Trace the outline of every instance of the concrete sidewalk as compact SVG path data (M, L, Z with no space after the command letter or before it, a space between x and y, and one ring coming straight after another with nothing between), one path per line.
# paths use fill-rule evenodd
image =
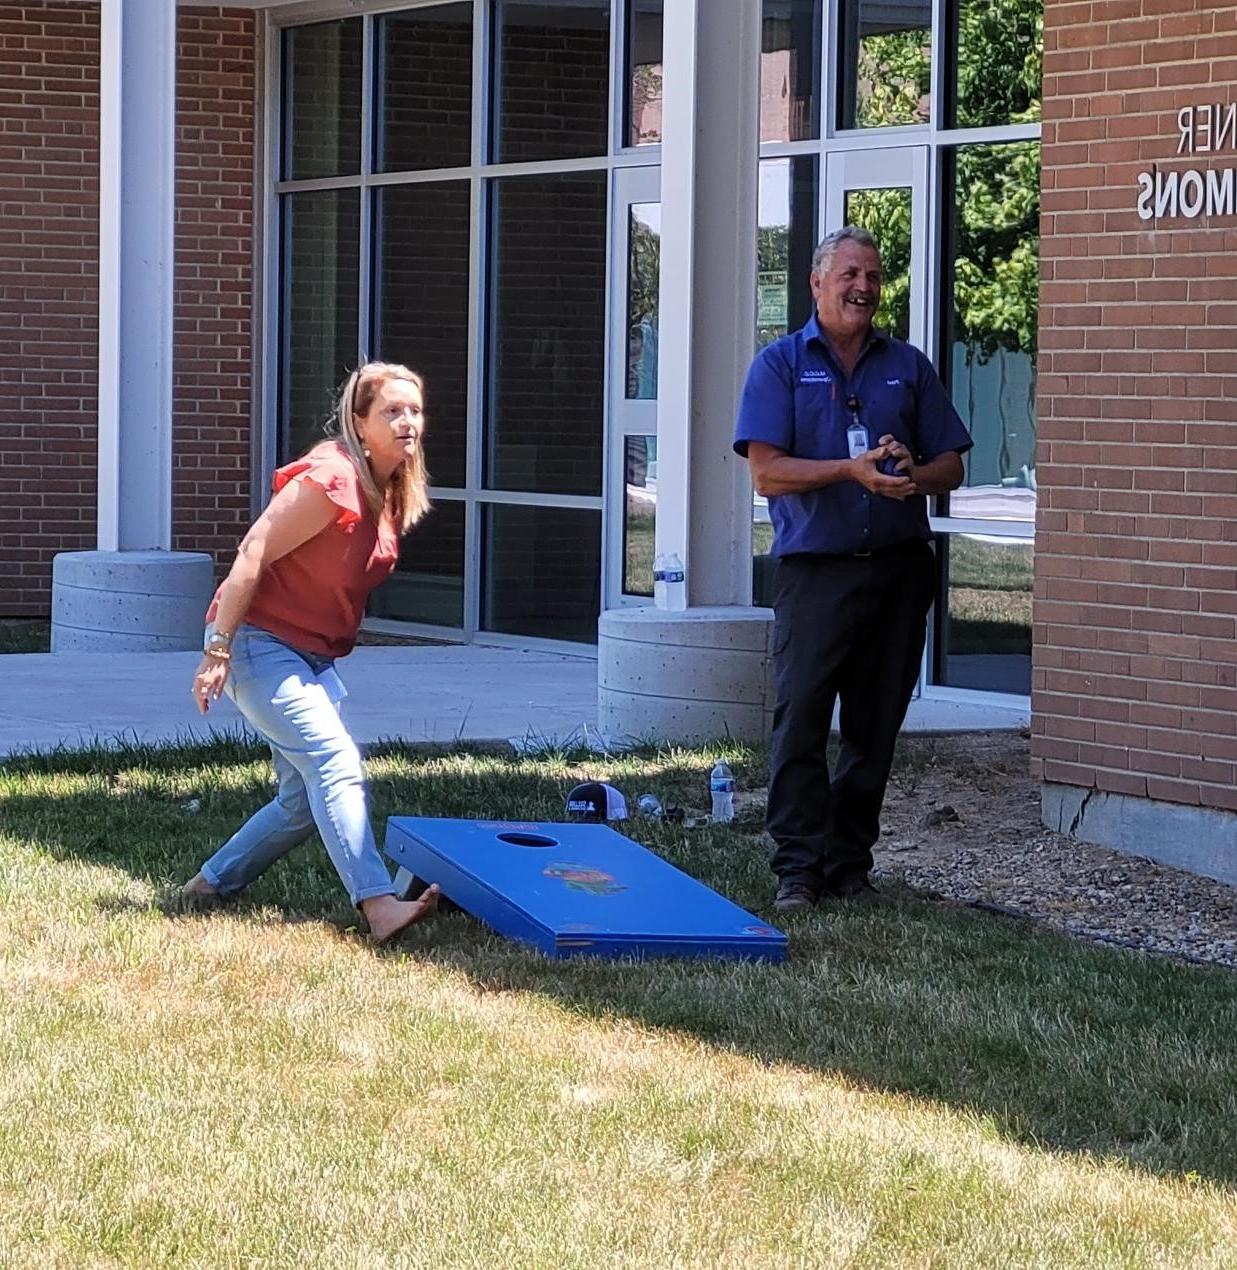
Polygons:
M596 738L596 660L537 650L453 645L449 646L362 646L339 665L350 695L343 710L354 737L363 744L386 739L436 742L525 739ZM114 741L149 742L203 739L217 733L237 733L244 723L228 700L213 705L207 717L199 716L189 691L198 653L78 655L18 654L0 656L0 757L19 752ZM918 700L912 703L906 729L930 732L1029 727L1029 713L1020 702L1011 707Z

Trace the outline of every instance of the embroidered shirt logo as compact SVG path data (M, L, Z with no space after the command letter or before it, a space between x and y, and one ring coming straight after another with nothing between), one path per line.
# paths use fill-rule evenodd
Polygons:
M890 378L885 381L887 386L896 387L900 386L903 381L899 378Z
M817 369L806 369L801 372L800 383L818 383L827 384L832 383L832 376L828 371Z

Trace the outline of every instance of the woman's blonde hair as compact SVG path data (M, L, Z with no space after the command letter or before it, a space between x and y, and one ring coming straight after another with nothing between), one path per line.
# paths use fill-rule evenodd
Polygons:
M418 522L431 509L428 494L429 479L422 447L419 443L413 455L398 466L383 489L379 488L369 464L364 445L357 431L356 418L368 413L383 383L392 379L403 380L414 384L424 394L424 382L419 375L400 364L370 362L353 371L340 392L335 413L335 424L339 438L355 466L366 501L377 522L387 513L398 532L405 532Z

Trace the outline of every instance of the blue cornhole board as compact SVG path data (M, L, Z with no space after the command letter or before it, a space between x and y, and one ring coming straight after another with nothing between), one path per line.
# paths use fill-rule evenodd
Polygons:
M427 883L437 883L445 896L507 937L534 946L552 958L580 955L658 957L717 957L772 961L785 960L788 942L786 936L628 838L603 825L459 820L394 816L387 821L385 853L403 869Z

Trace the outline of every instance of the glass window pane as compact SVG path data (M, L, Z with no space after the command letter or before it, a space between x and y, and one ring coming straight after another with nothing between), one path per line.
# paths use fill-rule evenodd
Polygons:
M425 377L427 418L426 457L434 484L461 487L466 483L470 196L468 181L390 186L375 193L374 349L376 357L407 364Z
M472 4L452 3L379 17L376 38L380 59L377 77L381 92L375 139L375 166L378 172L468 166L471 160L472 116Z
M859 0L841 7L840 45L842 98L839 124L840 128L871 128L928 123L930 115L932 3L928 0L904 0L895 6L882 0Z
M495 19L497 116L494 159L499 163L603 155L608 152L610 30L609 25L610 0L498 0Z
M762 0L762 15L760 135L762 141L790 141L816 138L819 134L819 96L822 5L819 0Z
M484 508L484 547L483 628L492 631L588 643L596 643L600 595L601 511L541 507L492 505Z
M464 621L464 572L465 504L437 498L429 515L401 541L400 557L395 573L371 595L367 611L370 616L387 619L418 622L430 625L461 628Z
M625 441L625 478L624 571L623 592L630 595L652 597L656 500L657 438L653 436L628 436Z
M282 71L283 151L281 167L284 179L308 179L359 173L360 165L362 21L358 18L287 28L283 33L283 64Z
M763 160L759 166L757 344L760 348L805 323L813 310L810 286L811 259L817 242L818 210L818 161L814 155L800 158Z
M284 267L281 336L281 462L304 452L324 435L338 388L357 363L359 287L359 192L353 189L298 193L283 196Z
M759 164L757 346L762 348L789 331L800 329L813 311L809 279L818 233L819 167L815 155L797 158L764 160ZM774 562L769 555L772 533L766 499L753 491L753 604L771 605Z
M601 494L604 399L604 359L607 185L604 172L500 179L492 183L492 242L486 480L490 488L591 495Z
M884 275L880 304L874 319L876 325L902 340L908 339L911 272L912 190L906 187L846 191L844 205L845 223L866 228L873 236L880 252Z
M627 67L628 111L626 145L660 144L662 138L662 72L663 0L629 0L629 13Z
M661 209L658 203L631 204L628 231L628 346L626 398L653 401L657 396L658 362L658 319Z
M1038 122L1041 117L1041 94L1043 39L1043 0L958 0L951 8L954 15L956 49L953 124L966 127Z
M949 515L1034 521L1035 512L1036 385L1038 312L1039 142L1022 143L960 147L947 158L944 321L942 366L955 405L976 443L968 456L966 485L948 497Z
M949 534L937 540L946 582L946 603L938 609L936 657L938 682L952 687L1029 694L1031 685L1031 638L1033 547L1032 542L981 535Z

